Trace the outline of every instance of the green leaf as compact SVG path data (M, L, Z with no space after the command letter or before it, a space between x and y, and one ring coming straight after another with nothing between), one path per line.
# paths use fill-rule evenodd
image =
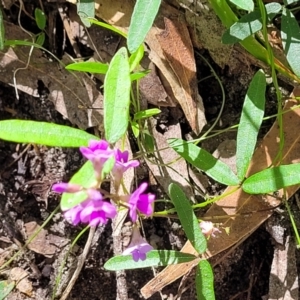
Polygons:
M128 34L128 38L127 43L129 52L134 53L140 46L143 42L154 21L161 3L161 0L137 0L135 5L130 24Z
M123 32L115 27L106 23L96 20L92 18L88 18L88 19L91 23L102 27L110 30L124 37L125 38L127 38L127 35Z
M243 40L252 35L258 31L261 30L262 26L261 16L259 11L255 11L243 16L235 23L228 29L225 32L222 37L222 42L225 44L233 44Z
M43 122L20 120L5 120L0 122L0 139L13 142L20 143L28 143L39 144L48 146L67 147L74 147L87 146L90 139L98 140L99 138L86 132L85 131L66 126Z
M45 34L46 33L42 32L41 33L37 35L36 40L36 44L37 44L41 46L44 44L45 38Z
M299 59L300 47L300 29L297 21L291 11L285 8L283 8L281 23L281 37L284 50L287 60L291 67L294 73L300 78L300 63Z
M196 284L197 296L197 300L213 300L215 299L214 288L214 278L212 270L210 263L206 260L201 260L197 266L196 271Z
M132 257L132 255L121 256L117 256L113 257L107 261L104 265L105 270L114 271L122 270L143 268L157 266L164 266L172 264L177 264L182 263L189 262L197 258L196 256L187 253L183 253L178 251L166 250L153 250L148 252L146 260L142 261L135 262Z
M138 66L140 62L144 55L144 48L143 44L141 45L140 45L138 49L133 53L131 55L129 59L130 71L131 72Z
M79 71L93 73L106 74L108 70L109 66L106 64L98 62L80 62L76 63L73 63L66 66L66 69L69 70Z
M35 12L35 20L37 25L40 30L44 30L46 26L46 18L45 14L41 9L37 8L36 7L34 14Z
M140 111L134 114L134 120L138 120L148 118L152 116L160 113L162 111L156 108L152 108L154 109L149 109L142 111Z
M153 137L150 133L148 129L145 129L143 132L144 142L144 146L147 152L149 153L153 153L155 148L155 142Z
M77 3L77 12L81 20L86 27L90 27L91 26L91 22L86 18L94 18L95 16L95 1L93 0L78 0Z
M264 113L265 101L266 81L264 72L260 69L255 75L252 80L249 87L245 98L238 130L237 139L237 149L236 153L237 167L237 174L238 178L242 181L247 171L249 165L256 145L258 132L262 123Z
M199 226L198 220L194 213L193 209L189 200L186 198L184 193L181 188L177 185L172 183L169 187L169 194L172 201L174 205L182 226L187 237L197 252L201 254L206 251L207 245L206 239L203 234Z
M131 121L131 125L132 131L136 139L138 137L140 133L139 124L135 121Z
M3 50L4 49L5 35L4 21L3 18L2 8L0 8L0 50Z
M14 282L10 282L6 280L4 281L0 281L0 300L3 300L8 296L15 286Z
M270 21L281 11L282 7L279 3L271 2L273 3L269 3L265 5L265 7L268 17L269 21Z
M136 80L138 80L144 77L152 71L149 70L144 70L146 71L137 72L130 74L130 78L132 82Z
M108 158L105 162L102 167L101 174L101 178L104 178L110 173L113 168L115 164L115 158L116 157L112 156Z
M300 163L297 164L283 165L276 167L270 168L254 174L245 180L241 188L246 192L250 194L263 194L267 193L274 192L288 186L295 185L300 183Z
M234 4L240 8L244 10L251 11L255 10L254 9L254 4L253 0L230 0L230 2Z
M69 182L71 183L80 185L86 188L94 187L97 183L96 177L95 176L95 172L92 164L91 161L87 161L80 169L79 171L74 174ZM88 198L86 192L82 191L83 192L71 193L64 193L62 194L61 203L61 209L64 211L73 207L79 204Z
M205 150L191 143L178 139L169 139L168 142L171 147L188 162L192 165L198 168L204 172L215 180L223 184L231 186L239 185L240 181L229 167L224 163L218 160Z
M126 132L128 126L129 118L130 94L130 90L131 84L127 51L123 46L114 56L112 59L104 81L104 127L106 140L111 143L117 142Z

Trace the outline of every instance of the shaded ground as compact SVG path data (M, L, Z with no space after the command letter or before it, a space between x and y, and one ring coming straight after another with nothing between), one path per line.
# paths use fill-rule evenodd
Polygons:
M59 203L59 198L50 191L51 185L58 181L67 181L84 162L77 149L63 149L31 146L25 150L26 146L0 141L0 218L0 259L8 259L26 239L25 228L31 221L41 225ZM219 265L215 267L215 280L216 296L217 300L238 299L260 299L268 293L269 277L273 253L273 243L269 233L262 226L238 247ZM51 251L50 246L55 246L54 253L44 256L45 252L28 250L13 262L11 266L17 266L28 271L34 293L28 297L16 290L6 299L51 299L51 293L58 277L58 272L69 246L81 229L69 226L58 212L46 226L49 244L44 251ZM84 299L99 300L116 299L116 275L103 269L104 262L113 255L112 236L110 225L97 230L88 259L68 299L80 300ZM46 97L35 98L21 92L17 102L13 88L1 83L0 88L0 120L11 119L20 119L44 121L73 126L68 121L63 119ZM224 85L227 97L225 109L218 128L224 128L238 123L244 95L254 70L246 70L232 75L228 70L221 70L214 66ZM146 221L144 225L147 238L154 239L160 249L176 249L184 243L184 236L175 221L156 219ZM221 106L220 89L213 78L208 82L200 83L199 89L204 100L208 122L212 123ZM153 272L149 269L126 272L129 299L141 299L139 289L153 277ZM87 237L86 232L71 253L66 264L66 268L59 282L67 282L76 263L76 258L81 254ZM237 133L233 131L217 138L208 140L203 145L212 152L223 140L235 138ZM276 106L272 89L268 89L267 115L273 114ZM176 295L179 281L163 290L164 299L172 299L171 295ZM211 73L198 56L199 79ZM190 286L180 299L195 299L195 289ZM211 187L211 192L220 192L222 187L215 185ZM157 293L151 299L162 299ZM60 293L63 288L58 284ZM4 280L8 274L2 274ZM203 55L210 59L204 51ZM7 255L8 249L12 252ZM184 125L182 130L187 130ZM270 123L265 125L267 129Z

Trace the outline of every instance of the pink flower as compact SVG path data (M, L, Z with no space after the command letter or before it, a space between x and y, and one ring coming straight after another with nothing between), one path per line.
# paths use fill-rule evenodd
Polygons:
M129 214L133 222L137 222L137 210L142 213L148 216L152 215L153 211L153 207L152 203L153 203L155 199L155 195L148 193L150 194L143 194L143 192L147 189L148 185L147 183L142 183L139 188L132 193L129 197L128 203L129 205Z
M129 255L131 254L134 261L137 262L139 259L143 261L146 259L146 254L154 248L149 244L146 241L140 234L140 233L137 227L134 227L131 241L127 248L123 251L122 255Z
M201 229L203 234L208 237L213 236L211 237L215 237L217 233L221 233L221 232L218 228L214 227L213 223L209 221L201 221L199 225Z
M103 200L102 194L98 191L94 189L87 189L87 199L74 207L64 212L64 215L67 220L74 225L76 225L80 222L85 223L89 223L90 226L96 226L100 224L106 224L107 220L116 216L117 212L115 206L110 203Z
M134 160L128 161L129 155L128 151L125 151L123 152L118 149L116 149L115 152L115 166L113 167L112 174L114 178L115 182L114 183L116 190L117 190L120 184L124 172L128 169L132 167L136 167L139 166L139 162L136 160Z
M68 183L62 183L64 182L60 183L53 184L52 189L54 192L61 193L73 193L78 192L82 190L82 186L76 184Z
M98 141L96 140L90 140L89 142L89 146L87 147L80 147L80 152L81 150L82 155L92 162L95 170L96 176L98 178L100 178L103 165L111 156L114 156L114 150L110 149L109 146L108 142L107 142L103 140Z

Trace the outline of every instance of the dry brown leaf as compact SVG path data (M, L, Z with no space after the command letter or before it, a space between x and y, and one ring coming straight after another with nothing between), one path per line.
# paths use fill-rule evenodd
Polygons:
M32 284L28 279L28 277L29 273L23 269L18 267L14 267L10 272L10 279L16 282L16 288L21 292L25 294L30 297L32 296L32 293L33 289Z
M153 26L147 35L145 40L150 48L150 52L149 57L158 68L167 81L171 88L173 95L177 102L181 105L192 128L196 133L200 132L203 127L206 123L202 101L202 100L197 91L197 85L189 87L190 91L194 91L193 95L189 94L189 98L187 103L186 79L183 86L179 79L183 74L176 73L176 69L181 69L176 66L171 65L165 56L164 52L160 43L158 36L164 32L164 17L172 18L172 20L180 18L179 11L163 2L160 8L159 13L156 18ZM129 26L134 4L133 1L115 0L113 7L109 1L99 0L95 0L96 16L115 26L126 33ZM179 31L182 31L184 36L180 41L178 36L176 43L180 43L180 50L192 52L191 43L186 24L181 20L178 24ZM190 71L196 70L194 59L189 54L188 58ZM174 48L170 51L175 51L177 45L173 44L169 46ZM196 81L196 73L194 73L195 79L190 82L194 83ZM190 107L194 106L195 110L191 111ZM182 57L186 55L186 53L182 53ZM75 2L72 0L67 0L73 3ZM172 64L174 64L174 59L172 59ZM181 62L185 62L184 58ZM194 104L190 104L192 100ZM192 69L190 66L193 64Z
M18 71L16 75L17 88L35 97L39 97L38 92L38 82L42 82L48 88L50 93L48 97L54 104L57 111L67 118L74 124L83 129L102 123L102 117L98 110L92 108L101 108L103 97L97 90L93 82L85 74L77 72L75 77L72 73L67 71L56 62L51 62L43 56L41 50L34 49L28 68ZM18 46L0 51L0 81L1 81L13 86L13 72L18 68L25 68L28 58L30 47L21 46ZM18 26L5 22L5 30L6 38L12 40L18 39L23 41L29 37Z
M198 132L197 125L197 111L195 99L197 98L197 87L196 68L194 56L193 46L191 42L186 24L177 20L172 20L164 17L165 26L165 30L157 36L159 42L163 50L164 55L177 78L181 90L182 98L180 98L179 102L191 127L194 131Z
M51 258L55 253L57 248L54 245L50 244L49 240L47 238L47 231L43 229L35 236L35 237L27 246L29 249L35 252ZM36 231L40 229L40 227L35 221L24 224L24 225L28 239L29 240L33 234L35 234Z
M155 158L151 158L151 161L147 159L146 162L148 166L156 180L162 187L167 194L168 192L168 187L172 182L176 182L184 191L187 197L191 198L193 195L191 187L188 184L186 180L189 179L186 162L182 159L177 160L179 155L172 149L168 146L167 139L172 138L182 138L181 134L180 125L179 123L172 125L168 126L168 130L163 134L157 132L155 122L152 118L149 122L151 127L150 129L156 145L157 149L165 149L155 153ZM171 163L169 167L165 165L168 164Z
M225 216L222 227L230 227L230 232L229 236L223 229L221 234L216 238L209 239L208 244L207 256L211 257L221 252L238 243L254 231L272 214L272 210L267 210L277 205L280 202L273 197L266 195L250 195L245 193L240 189L231 194L229 193L234 191L235 187L229 187L223 192L228 195L213 205L204 216L208 217ZM297 108L283 115L283 129L285 136L285 142L283 150L283 164L287 164L300 162L300 137L297 130L290 129L300 128L300 109ZM264 169L270 166L278 151L279 139L278 124L276 121L254 153L247 176ZM145 298L149 298L150 296L186 273L199 262L199 258L189 263L169 266L142 288L141 292ZM291 186L286 189L286 196L288 200L297 190L300 186ZM184 252L196 254L196 253L190 242L187 242L181 251ZM287 110L298 103L293 100L288 100L283 110ZM296 88L292 94L296 97L300 95L300 88ZM283 192L281 189L278 193L278 197L283 197ZM241 214L234 217L229 217L236 214ZM245 213L250 213L245 217Z

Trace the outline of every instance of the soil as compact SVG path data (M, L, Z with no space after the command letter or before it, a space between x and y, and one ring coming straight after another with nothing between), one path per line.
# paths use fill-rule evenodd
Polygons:
M9 259L24 243L28 234L26 230L30 224L42 225L59 204L59 196L51 192L52 184L59 181L68 181L84 162L77 149L67 149L21 145L0 141L0 219L0 264ZM28 278L33 288L33 292L26 295L15 288L6 299L12 300L27 299L51 299L54 288L57 284L57 295L61 295L73 272L79 257L82 252L88 236L87 232L81 237L69 255L61 276L59 272L70 245L82 228L72 226L65 221L59 211L45 226L47 237L43 249L25 249L7 268L19 267L28 272ZM259 229L234 250L219 264L214 267L216 299L220 300L235 299L260 299L268 294L270 272L275 244L273 239L263 224ZM96 231L88 257L78 279L69 296L68 300L106 300L117 299L117 281L121 281L124 275L127 286L128 296L118 299L142 299L140 288L154 277L151 269L141 269L127 272L120 275L104 270L103 265L113 254L113 245L111 223L104 227L99 227ZM16 99L14 88L0 82L0 120L17 119L44 121L65 125L74 126L57 112L51 102L47 100L47 91L38 98L19 92L19 100ZM204 50L201 54L211 62L225 88L226 104L220 121L216 129L221 129L238 123L245 93L256 67L242 69L234 74L229 70L223 70L216 66ZM160 249L179 249L186 241L175 220L154 219L143 222L147 238L153 238ZM207 81L199 83L199 90L204 101L208 126L215 120L221 105L220 89L215 80L211 78L208 85ZM235 139L236 132L232 131L213 139L208 139L202 146L213 152L223 140ZM155 294L149 299L172 299L177 293L180 279L163 290L161 295ZM276 103L273 88L269 85L266 115L270 115L276 112ZM198 79L210 75L210 70L197 54ZM186 288L180 300L196 299L194 286L188 284L193 279L187 279ZM211 192L220 193L224 186L210 187ZM267 131L272 121L265 123L261 137ZM10 11L5 12L10 16L15 12L16 6ZM2 279L7 279L7 272L0 275ZM39 5L34 1L30 1L31 5ZM183 132L188 130L183 125ZM283 88L289 88L282 83ZM45 2L46 12L48 7Z

